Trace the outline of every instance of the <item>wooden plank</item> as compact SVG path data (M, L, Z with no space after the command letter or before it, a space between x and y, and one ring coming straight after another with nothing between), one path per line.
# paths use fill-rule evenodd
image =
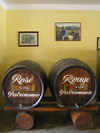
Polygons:
M54 97L43 97L41 101L36 107L29 109L27 110L29 111L40 112L44 111L42 112L46 111L50 112L48 111L71 111L75 110L84 111L89 111L87 110L95 111L99 110L99 108L98 104L91 104L85 107L77 109L71 109L63 107L58 106L58 102L56 101ZM5 105L3 109L5 111L19 111L21 110L7 105Z
M74 109L70 109L63 107L57 107L57 105L56 104L50 105L52 104L48 105L42 104L39 106L39 105L36 107L29 109L27 110L29 111L40 112L44 111L42 112L49 111L47 112L52 111L71 111ZM93 111L96 111L100 108L98 106L93 104L94 105L90 104L92 105L89 105L85 107L79 109L75 109L73 110L87 111L91 111L89 110ZM5 105L3 109L5 111L19 111L19 109L11 107L7 105Z

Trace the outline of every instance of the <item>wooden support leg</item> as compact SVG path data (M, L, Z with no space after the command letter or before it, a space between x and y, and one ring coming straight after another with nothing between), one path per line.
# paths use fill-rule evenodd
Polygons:
M31 129L34 124L34 119L32 114L25 111L20 111L22 112L18 112L18 113L15 120L15 124L17 128L23 130L27 130Z
M88 112L82 111L72 111L70 114L73 122L76 128L80 130L84 130L88 129L92 126L93 122L92 121L92 117Z

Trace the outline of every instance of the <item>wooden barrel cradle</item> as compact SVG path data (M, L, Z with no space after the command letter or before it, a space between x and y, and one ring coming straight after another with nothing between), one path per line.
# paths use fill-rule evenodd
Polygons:
M23 130L27 130L31 129L34 125L34 114L31 112L21 111L23 112L18 112L18 113L15 120L15 124L17 128Z
M91 119L93 119L91 114L89 112L83 111L72 111L70 114L71 117L75 127L80 130L86 130L92 127L93 123L93 120Z
M29 109L36 106L39 103L43 96L46 90L47 86L47 76L43 68L37 63L33 61L28 60L24 60L16 63L9 68L5 74L3 79L2 82L2 94L7 104L18 109L25 110Z
M77 59L73 58L66 58L68 59L63 59L54 64L50 71L48 78L48 82L51 92L56 99L65 107L73 109L81 108L89 104L94 98L96 94L97 90L97 82L94 74L93 73L91 68L85 63Z

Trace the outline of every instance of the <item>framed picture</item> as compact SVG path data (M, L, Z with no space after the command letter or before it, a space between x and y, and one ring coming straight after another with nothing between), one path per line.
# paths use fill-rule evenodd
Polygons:
M79 22L57 22L56 25L56 41L81 41L81 23Z
M39 42L39 38L38 40L39 33L37 31L33 32L32 31L30 32L31 31L25 32L21 31L23 32L18 32L18 45L22 47L27 46L27 47L31 46L32 47L36 47L40 44L38 44Z
M97 49L100 50L100 37L97 37Z

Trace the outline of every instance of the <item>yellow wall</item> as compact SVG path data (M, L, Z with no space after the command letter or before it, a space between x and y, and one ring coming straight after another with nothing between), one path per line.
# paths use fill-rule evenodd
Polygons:
M100 29L99 31L100 23L99 24L100 16L100 11L22 11L8 10L7 13L7 20L6 22L7 28L6 38L7 36L6 51L7 55L6 56L6 70L11 65L17 61L25 59L30 59L36 61L42 65L46 71L48 73L52 65L57 61L63 58L73 57L78 58L84 61L90 65L93 69L94 73L96 72L95 68L96 60L96 54L97 36L100 36ZM55 23L57 22L81 22L81 41L65 41L63 42L59 41L55 41ZM18 31L39 31L39 47L18 47Z
M5 59L6 53L5 49L6 41L6 12L0 5L0 84L1 86L1 82L5 72ZM3 99L1 93L0 94L0 106L1 104L0 109L1 109L4 102L3 103Z
M94 74L96 74L96 59L97 37L100 36L100 29L99 31L100 25L100 11L59 11L53 10L49 11L49 10L45 11L41 10L29 11L31 10L24 11L26 10L8 10L7 13L7 19L6 23L7 27L6 40L6 69L8 69L10 65L20 60L29 59L33 60L37 62L42 65L48 75L50 69L54 63L63 58L67 58L72 57L77 58L87 63L93 70ZM63 42L59 41L55 41L55 23L57 22L81 22L81 41L65 41ZM18 31L38 31L39 33L39 47L18 47Z
M5 66L6 70L13 64L18 61L21 60L26 60L26 59L35 61L41 65L45 70L47 74L49 73L50 69L54 63L63 58L77 58L87 63L92 69L95 75L96 75L96 67L97 55L96 51L97 47L97 37L100 36L100 11L78 11L50 10L7 10L6 13L6 53L1 52L2 56L2 60L6 54ZM55 23L57 22L81 22L81 41L63 41L65 42L59 41L55 41ZM39 47L18 47L18 31L38 31L39 33ZM4 45L5 43L5 39L3 35L3 39L2 46L0 46L4 50L3 44ZM50 95L49 90L48 90L46 95ZM5 17L0 16L4 21ZM5 24L4 22L3 27L5 30ZM0 26L2 25L0 22ZM4 68L2 68L3 70L4 72ZM1 7L0 10L2 10ZM1 35L1 30L0 33Z

